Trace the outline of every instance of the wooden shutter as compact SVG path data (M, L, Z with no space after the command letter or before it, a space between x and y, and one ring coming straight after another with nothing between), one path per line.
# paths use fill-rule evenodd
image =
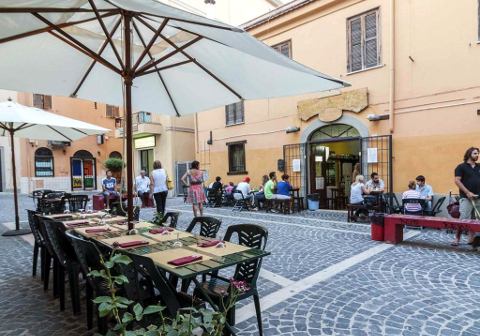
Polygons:
M47 109L52 109L52 97L49 95L43 95L43 108L49 110Z
M226 117L226 126L235 124L235 104L229 104L231 105L226 105L225 109Z
M350 24L349 26L350 30L350 34L349 38L350 42L349 67L349 72L357 71L362 69L362 30L361 17L357 17L350 20Z
M235 124L242 123L244 122L244 105L243 101L241 101L239 102L234 104L235 106Z
M43 96L39 94L33 94L33 106L37 108L43 109Z
M365 58L365 65L364 63L365 68L373 67L379 64L378 54L377 23L377 12L373 12L365 15L365 42L364 49L365 55L364 60Z

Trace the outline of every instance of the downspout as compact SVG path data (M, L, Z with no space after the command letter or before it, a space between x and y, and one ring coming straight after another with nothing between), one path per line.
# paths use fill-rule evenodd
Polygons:
M390 47L390 58L389 63L390 67L389 72L390 76L389 77L389 125L390 133L394 133L394 120L395 98L395 0L390 0Z

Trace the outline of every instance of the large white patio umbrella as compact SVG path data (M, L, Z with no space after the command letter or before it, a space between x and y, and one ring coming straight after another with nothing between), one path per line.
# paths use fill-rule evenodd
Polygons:
M186 115L248 99L259 99L301 94L342 88L345 83L292 61L238 28L177 9L153 0L1 0L0 5L0 63L2 67L0 78L0 88L54 95L77 97L125 107L127 153L126 157L127 175L128 217L130 223L133 213L132 113L132 109L154 112L174 116Z
M109 130L98 126L52 113L36 108L26 106L10 101L5 102L0 102L0 136L10 136L11 142L11 153L14 195L15 217L15 230L8 231L3 234L5 236L18 235L27 233L31 230L20 230L18 208L16 171L14 137L27 138L41 140L64 141L73 141L91 135L106 134Z

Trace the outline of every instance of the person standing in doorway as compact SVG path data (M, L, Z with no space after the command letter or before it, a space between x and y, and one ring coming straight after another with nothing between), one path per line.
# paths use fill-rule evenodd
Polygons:
M151 172L150 181L151 179L150 188L152 193L156 204L157 213L164 215L165 213L166 200L168 192L167 183L167 177L165 169L163 169L160 161L156 160L153 164L153 171Z
M195 217L203 216L203 204L206 200L205 193L203 189L203 185L204 181L203 172L199 168L199 162L195 160L191 164L191 169L184 174L181 179L184 184L188 186L188 191L187 202L192 204L192 209Z
M473 218L474 207L480 210L480 201L478 197L480 193L480 165L477 163L479 155L479 148L471 147L464 153L464 162L458 165L455 170L455 184L458 186L460 195L460 219L469 219ZM455 239L451 245L458 246L460 242L461 234L462 230L457 230ZM469 238L468 243L470 244L473 242L474 232L469 232Z

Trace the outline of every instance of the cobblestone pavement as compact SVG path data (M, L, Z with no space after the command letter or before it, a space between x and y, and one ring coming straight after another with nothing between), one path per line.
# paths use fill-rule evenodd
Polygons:
M268 249L273 254L264 260L259 286L265 335L285 335L292 336L315 335L452 335L480 336L480 293L480 271L477 266L479 254L470 250L467 244L454 248L449 246L452 236L444 232L425 230L409 230L410 239L397 246L370 241L369 225L346 223L345 212L328 211L308 212L291 215L266 214L262 212L233 212L227 208L208 208L204 213L222 219L221 236L228 225L240 223L257 223L269 229ZM39 280L31 277L31 245L21 238L0 238L0 335L88 335L85 329L85 316L72 316L68 302L64 313L60 313L57 300L52 299L51 292L44 293ZM258 335L253 304L248 299L238 304L236 326L239 336ZM169 199L166 204L170 210L181 212L179 226L184 229L192 218L191 208L179 199ZM12 222L13 210L11 196L3 194L0 198L0 222ZM22 196L20 200L22 209L34 206L31 200ZM153 209L142 209L141 218L150 219L153 215ZM6 228L0 225L0 232ZM25 220L24 210L21 219Z

